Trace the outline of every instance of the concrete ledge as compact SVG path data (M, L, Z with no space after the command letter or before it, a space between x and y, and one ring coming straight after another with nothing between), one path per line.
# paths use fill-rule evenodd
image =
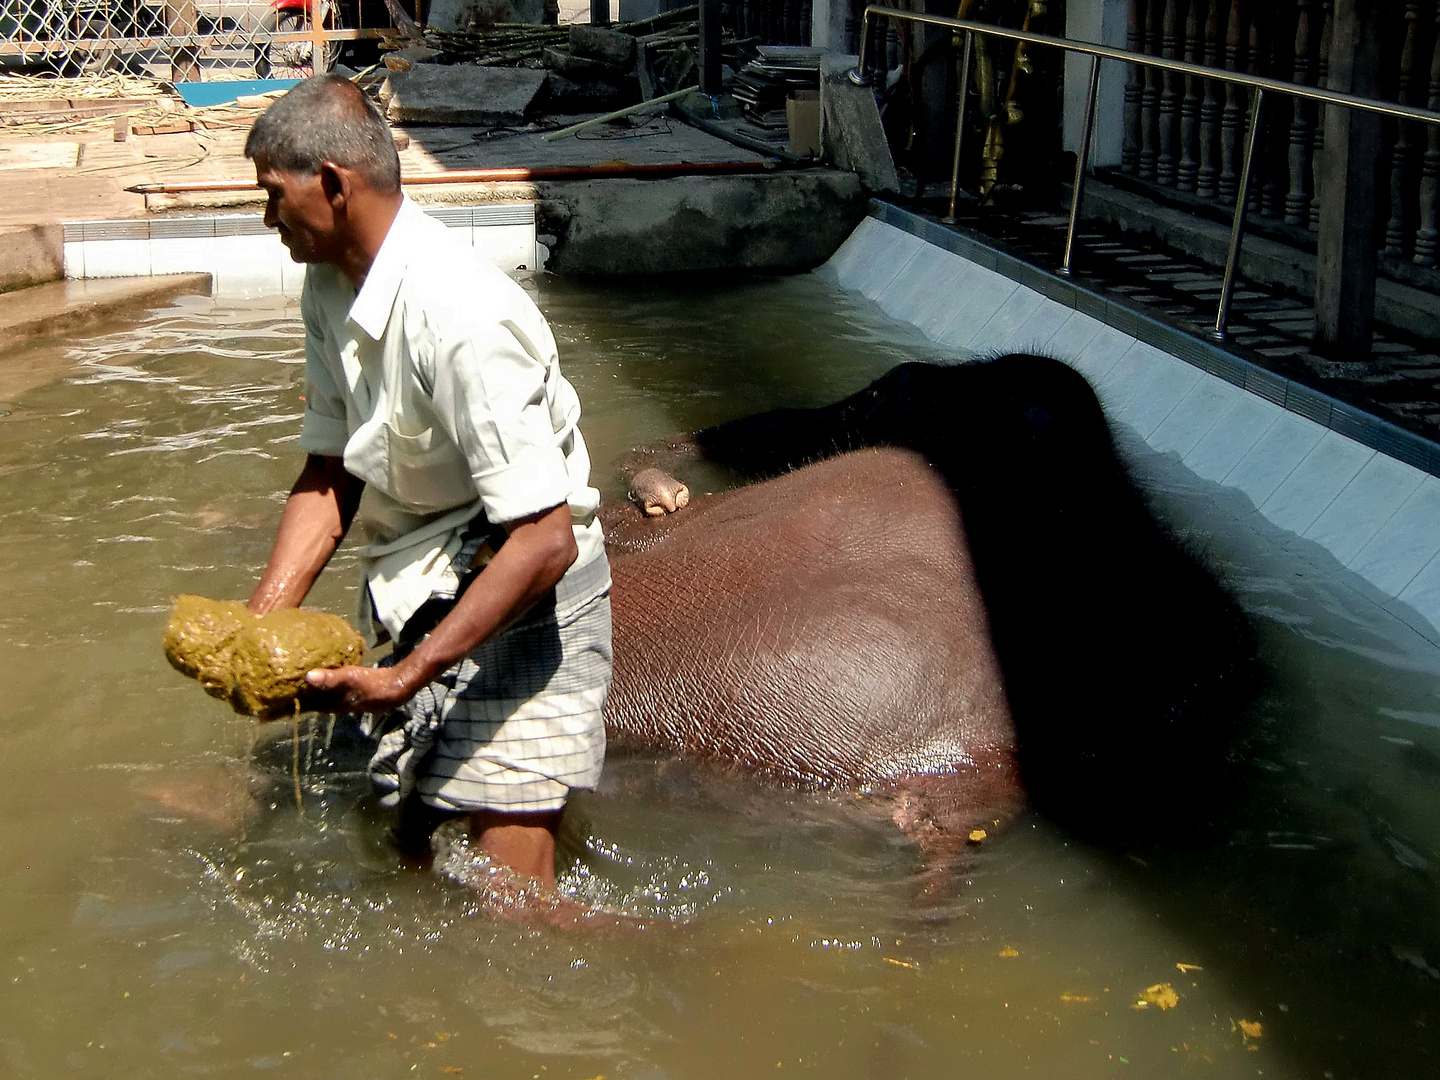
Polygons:
M0 295L0 333L10 348L26 338L70 333L110 317L131 315L164 303L180 295L210 295L211 279L209 274L179 274L156 278L132 278L97 281L58 281Z
M661 180L616 179L541 183L537 222L540 242L551 250L547 269L563 275L650 275L723 270L799 271L816 267L829 258L864 215L866 204L856 175L827 169L748 175L683 177Z
M1214 267L1223 267L1228 253L1229 229L1217 222L1162 204L1093 179L1085 186L1085 216L1105 221L1135 235L1155 238L1163 244L1182 251ZM1249 231L1244 239L1239 267L1242 276L1261 285L1281 287L1313 300L1315 285L1315 255ZM1376 283L1376 318L1378 323L1425 337L1440 337L1440 298L1413 286L1380 277Z
M0 293L58 280L63 276L63 243L62 230L59 225L33 225L0 228Z

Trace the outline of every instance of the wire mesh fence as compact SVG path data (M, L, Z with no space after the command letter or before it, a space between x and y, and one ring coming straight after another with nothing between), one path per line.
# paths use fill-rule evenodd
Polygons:
M393 34L398 20L408 16L395 0L395 11L379 0L5 0L0 8L0 59L10 66L47 67L67 77L115 70L185 81L231 78L300 78L314 73L318 56L321 70L328 70L349 52L362 61L372 53L379 39Z

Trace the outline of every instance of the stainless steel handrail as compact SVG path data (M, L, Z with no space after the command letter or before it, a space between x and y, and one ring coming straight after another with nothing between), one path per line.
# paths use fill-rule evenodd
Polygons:
M960 31L965 35L965 65L967 72L974 35L1045 46L1092 57L1081 150L1078 156L1064 259L1060 272L1069 275L1093 128L1101 60L1114 60L1246 87L1254 91L1250 113L1250 124L1226 262L1224 282L1212 338L1226 341L1229 310L1245 227L1246 208L1249 202L1253 155L1257 145L1261 112L1267 91L1400 119L1440 125L1440 112L1376 100L1351 94L1196 64L1098 44L942 16L925 14L879 5L868 5L864 11L859 46L859 65L848 74L852 82L868 86L874 79L868 68L868 46L871 18L877 16ZM961 85L950 207L952 221L958 190L958 172L968 78Z

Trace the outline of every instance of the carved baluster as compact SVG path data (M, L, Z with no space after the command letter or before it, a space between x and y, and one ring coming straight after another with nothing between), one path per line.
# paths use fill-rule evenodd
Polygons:
M1275 109L1268 109L1260 119L1262 125L1261 140L1256 150L1256 158L1252 163L1252 169L1259 170L1251 186L1251 194L1247 206L1247 211L1260 212L1264 204L1265 179L1269 142L1264 136L1269 120L1275 113ZM1264 12L1253 13L1249 27L1247 73L1256 76L1267 74L1267 57L1265 53L1265 36L1262 24L1266 17Z
M1200 107L1199 140L1199 168L1196 180L1196 194L1203 198L1211 199L1216 196L1219 176L1219 127L1223 104L1223 84L1213 78L1205 81L1204 98ZM1209 0L1204 35L1203 63L1210 67L1219 67L1221 63L1228 5L1224 0Z
M1325 106L1321 105L1316 108L1316 117L1312 155L1313 194L1310 206L1310 232L1317 232L1319 225L1321 194L1321 154L1324 144L1324 125ZM1316 86L1328 88L1328 65L1333 33L1333 0L1326 0L1322 5L1322 24L1316 69Z
M1123 171L1132 174L1137 171L1141 139L1141 101L1145 79L1145 68L1137 63L1131 63L1129 67L1128 77L1124 92L1124 137L1121 162ZM1146 0L1131 0L1128 13L1126 47L1128 51L1137 52L1143 50Z
M1399 120L1396 125L1396 137L1392 153L1389 190L1390 214L1385 233L1384 254L1404 258L1414 227L1409 196L1417 148L1414 138L1414 123ZM1421 4L1416 0L1407 0L1404 12L1405 25L1398 84L1398 103L1414 106L1418 89L1416 75Z
M1237 194L1241 134L1245 113L1245 90L1232 83L1227 83L1221 122L1221 170L1218 187L1221 200L1233 200ZM1246 30L1240 0L1230 0L1230 11L1225 42L1225 71L1240 72L1245 54Z
M1288 158L1290 187L1285 200L1285 222L1294 225L1308 225L1311 199L1311 172L1309 156L1311 149L1313 108L1310 102L1297 97L1292 104L1292 118L1289 134ZM1312 11L1316 5L1315 0L1299 0L1294 45L1294 83L1312 86L1314 69Z
M1162 73L1162 88L1159 107L1158 152L1156 163L1156 181L1167 187L1175 183L1177 174L1176 132L1181 93L1182 76L1167 71ZM1180 56L1180 34L1182 27L1178 7L1178 0L1166 0L1162 17L1162 37L1161 54L1165 59L1174 60Z
M1426 150L1423 158L1419 194L1420 227L1416 235L1413 261L1416 265L1431 267L1437 265L1437 249L1440 245L1440 205L1440 126L1428 124ZM1436 40L1430 68L1428 97L1426 107L1431 110L1440 110L1440 2L1436 4Z
M1163 84L1163 72L1153 67L1147 67L1141 102L1141 149L1139 157L1139 174L1142 178L1152 180L1156 179L1156 164L1158 156L1158 110ZM1152 0L1147 11L1144 51L1151 55L1160 55L1162 36L1161 30L1165 0Z
M1260 165L1262 170L1258 206L1264 217L1279 218L1283 211L1288 176L1287 137L1288 122L1283 108L1266 109L1262 131L1264 151ZM1283 80L1289 80L1293 69L1293 58L1290 54L1293 37L1285 32L1285 11L1272 6L1263 18L1255 20L1259 32L1260 74Z
M1196 190L1199 165L1197 158L1197 136L1201 101L1204 90L1204 80L1195 76L1184 76L1185 93L1180 105L1179 137L1180 141L1180 160L1177 170L1177 188L1190 193ZM1201 63L1203 56L1203 42L1202 33L1204 0L1190 0L1184 35L1184 59L1191 63Z

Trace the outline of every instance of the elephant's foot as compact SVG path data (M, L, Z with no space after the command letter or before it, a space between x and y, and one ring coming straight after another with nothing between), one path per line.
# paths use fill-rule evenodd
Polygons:
M659 468L650 467L638 472L630 482L629 497L647 517L660 517L684 508L689 503L690 493L688 486Z
M921 867L917 877L916 907L940 906L952 898L955 878L963 872L985 843L989 842L1015 818L1024 803L1018 789L1000 768L994 766L951 775L911 777L895 786L890 818L919 848Z
M143 789L144 796L172 817L201 823L221 833L241 836L260 809L255 794L261 782L253 772L239 765L221 764L200 767L190 772L158 779Z

